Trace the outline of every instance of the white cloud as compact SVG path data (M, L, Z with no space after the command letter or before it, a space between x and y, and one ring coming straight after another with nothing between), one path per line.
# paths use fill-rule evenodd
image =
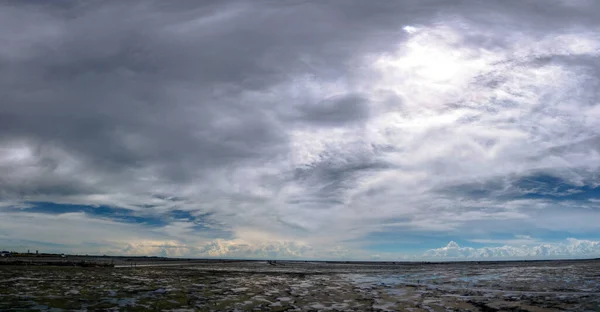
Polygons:
M352 251L339 246L326 249L320 248L292 241L266 241L258 243L252 243L239 239L229 240L217 239L198 246L185 245L175 241L142 241L128 244L124 248L106 251L107 254L144 255L151 255L173 257L214 258L262 259L319 259L340 260L359 259L368 259L368 254L356 250Z
M504 245L529 245L540 244L541 242L540 240L528 235L516 235L511 239L471 239L468 241L475 243L485 244Z
M423 259L462 260L475 260L479 259L483 260L502 259L533 259L562 258L585 258L600 257L600 241L584 240L570 238L563 242L553 243L545 243L537 245L507 245L496 247L483 247L479 248L465 247L461 247L454 241L449 242L447 246L435 249L430 249L423 254Z
M415 32L419 31L419 27L411 26L412 25L407 25L402 28L403 30L410 34L417 33Z
M202 246L196 247L182 245L175 242L142 242L127 245L125 249L113 251L117 254L144 255L157 255L175 257L241 258L256 259L320 259L343 260L379 260L383 261L406 260L418 261L429 260L442 260L446 261L467 260L506 260L529 259L559 259L600 257L600 241L584 240L569 238L563 242L528 244L517 245L520 241L507 241L516 244L491 247L461 247L455 241L450 241L447 246L428 250L421 255L412 255L400 252L386 252L374 254L355 249L346 249L340 246L327 249L320 249L309 245L296 243L291 241L267 242L254 244L239 240L214 240ZM500 241L488 241L495 244Z

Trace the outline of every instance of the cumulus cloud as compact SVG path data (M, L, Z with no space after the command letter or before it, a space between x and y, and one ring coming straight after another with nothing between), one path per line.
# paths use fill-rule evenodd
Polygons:
M107 254L123 255L133 255L137 256L150 255L169 257L218 258L249 259L269 259L296 260L300 259L329 260L366 259L365 253L349 250L340 246L336 246L326 249L320 248L316 248L310 245L303 244L292 241L265 241L258 243L252 243L238 239L230 240L216 239L198 247L178 244L177 242L160 242L144 241L127 244L126 248L109 250L108 249Z
M0 211L7 227L0 238L10 244L53 243L59 248L98 248L129 253L155 253L177 255L265 256L272 252L292 257L325 257L329 253L349 257L386 256L387 250L372 250L392 240L398 253L408 241L462 239L500 235L599 237L594 220L599 219L600 91L600 5L591 1L492 1L456 4L445 1L362 2L346 1L289 3L228 1L164 3L160 1L57 2L9 1L0 5L0 35L7 40L0 48L0 92ZM50 220L29 234L9 224L34 225L33 220ZM74 220L94 229L92 235L62 226ZM39 208L48 203L79 208L63 213Z
M476 248L459 246L456 242L450 241L447 246L435 249L430 249L423 254L423 258L428 259L461 260L465 260L469 259L474 260L478 259L482 260L503 259L522 259L575 258L585 258L600 257L600 241L582 240L572 238L568 238L566 241L557 243L548 243L536 245L507 245L495 247L486 247Z
M538 242L533 244L529 241L521 245L518 239L509 244L498 246L474 247L461 247L458 243L451 241L443 247L428 250L421 254L409 255L402 252L371 254L358 250L348 250L339 246L329 249L316 249L309 245L300 245L294 242L264 242L257 244L251 244L238 240L214 240L199 248L179 245L174 242L141 242L127 245L124 249L111 252L117 254L140 255L156 255L174 257L236 258L240 259L296 259L359 260L392 261L396 260L407 261L437 261L470 260L514 260L591 258L600 257L600 241L574 239L570 238L560 242Z

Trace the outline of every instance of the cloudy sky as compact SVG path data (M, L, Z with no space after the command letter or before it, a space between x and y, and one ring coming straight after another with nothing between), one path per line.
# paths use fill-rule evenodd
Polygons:
M600 3L594 0L484 1L437 0L391 1L33 1L12 1L0 3L0 249L102 254L163 255L182 257L294 258L311 259L384 259L543 258L600 256Z

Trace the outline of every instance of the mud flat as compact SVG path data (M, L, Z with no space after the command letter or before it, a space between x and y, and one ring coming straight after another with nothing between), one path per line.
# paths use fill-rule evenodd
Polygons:
M426 264L326 263L283 262L256 262L205 263L181 266L152 266L109 268L44 266L0 266L0 311L254 311L600 311L600 261L566 261Z

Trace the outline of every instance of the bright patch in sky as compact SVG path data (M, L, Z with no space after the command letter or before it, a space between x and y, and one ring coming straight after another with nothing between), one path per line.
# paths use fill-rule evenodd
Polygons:
M141 1L85 3L21 1L0 4L0 66L0 90L4 97L0 106L0 249L87 253L205 257L387 260L561 258L600 257L600 80L600 5L593 1L539 1L520 2L488 1L474 3L368 2L308 2L300 6L274 2L184 2L169 3Z
M403 30L410 34L412 34L418 31L419 30L418 28L413 26L408 25L403 27Z

